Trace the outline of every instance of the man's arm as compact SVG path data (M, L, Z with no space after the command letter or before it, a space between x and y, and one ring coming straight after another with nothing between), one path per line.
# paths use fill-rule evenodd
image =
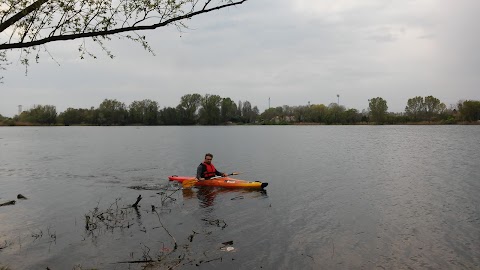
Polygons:
M218 176L228 176L226 174L217 170L216 170L215 174Z
M199 180L202 178L203 172L203 167L201 163L197 168L196 179L200 179Z

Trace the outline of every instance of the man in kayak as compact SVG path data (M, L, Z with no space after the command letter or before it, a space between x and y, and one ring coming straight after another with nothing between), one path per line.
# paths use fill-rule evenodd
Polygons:
M224 173L217 170L212 163L213 156L210 152L205 155L204 163L203 161L197 168L197 170L196 179L201 180L207 180L215 176L221 176L225 177L228 175Z

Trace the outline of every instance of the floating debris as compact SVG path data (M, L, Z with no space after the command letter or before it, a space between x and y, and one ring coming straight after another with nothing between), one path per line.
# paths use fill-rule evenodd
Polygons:
M228 247L221 247L220 250L222 251L231 252L235 250L235 248L231 246L226 246Z
M191 231L194 233L190 235L189 236L188 238L189 242L192 242L195 235L196 234L200 234L194 231Z

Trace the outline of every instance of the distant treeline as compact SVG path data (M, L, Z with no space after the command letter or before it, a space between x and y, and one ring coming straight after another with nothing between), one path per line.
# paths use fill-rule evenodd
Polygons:
M160 108L158 102L150 100L134 101L128 107L124 103L116 100L106 99L96 108L84 109L69 108L65 111L58 114L54 105L38 105L11 118L7 118L0 115L0 125L99 125L103 126L118 125L214 125L237 124L299 124L303 123L322 124L405 124L424 123L453 124L461 122L476 122L480 120L480 101L468 100L459 102L450 108L433 96L421 97L419 96L409 99L403 113L396 113L388 112L387 102L381 97L369 99L369 108L360 112L356 109L348 109L336 103L332 103L327 106L322 104L317 104L301 106L284 106L267 109L262 113L248 101L240 101L236 104L231 98L223 98L217 95L188 94L183 96L177 106Z

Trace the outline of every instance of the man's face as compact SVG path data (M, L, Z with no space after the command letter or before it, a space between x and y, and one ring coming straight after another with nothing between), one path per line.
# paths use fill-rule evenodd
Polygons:
M204 162L207 164L211 164L212 158L213 157L207 156L206 155Z

